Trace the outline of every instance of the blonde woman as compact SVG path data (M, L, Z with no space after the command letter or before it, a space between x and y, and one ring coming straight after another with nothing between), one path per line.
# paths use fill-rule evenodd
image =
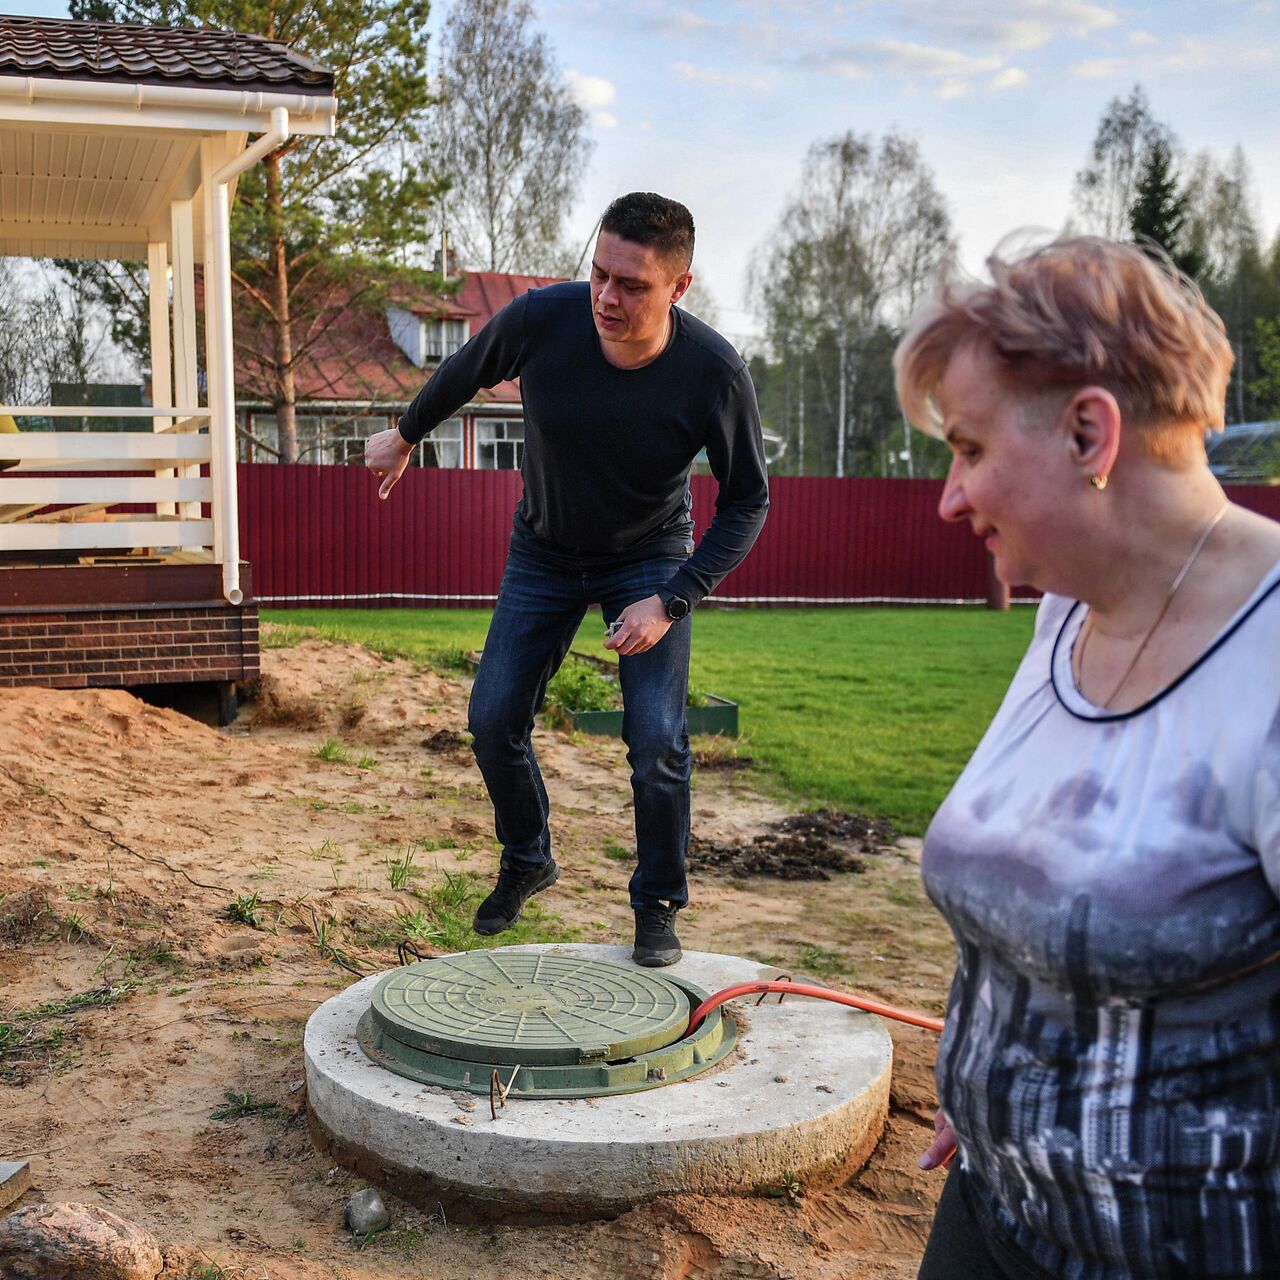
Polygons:
M989 263L991 284L944 283L906 332L895 358L900 399L914 424L947 440L953 456L939 512L984 540L1002 580L1043 590L1033 639L996 717L929 829L922 860L926 888L955 934L959 959L938 1059L939 1137L920 1163L933 1168L957 1147L920 1274L922 1278L1002 1276L1079 1280L1280 1275L1280 526L1231 504L1205 465L1204 431L1220 427L1232 356L1220 322L1188 282L1135 247L1080 237Z

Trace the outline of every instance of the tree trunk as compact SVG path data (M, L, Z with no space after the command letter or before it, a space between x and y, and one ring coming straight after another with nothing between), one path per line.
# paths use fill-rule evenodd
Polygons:
M799 358L797 429L798 446L797 475L804 475L805 414L805 370L804 351L802 347Z
M836 452L836 462L835 473L837 477L843 477L844 471L846 421L848 398L847 373L847 345L842 338L838 348L838 376L839 380L838 393Z
M266 177L266 198L269 233L269 257L271 265L271 291L273 342L275 369L273 380L273 403L276 417L280 460L287 463L297 463L300 453L296 417L296 395L291 331L288 268L284 235L283 204L280 171L280 158L276 152L265 157Z

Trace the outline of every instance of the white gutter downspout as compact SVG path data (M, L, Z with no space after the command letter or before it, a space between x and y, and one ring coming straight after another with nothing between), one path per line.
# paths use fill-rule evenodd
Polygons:
M211 231L213 258L212 278L205 283L216 292L214 348L219 354L210 373L217 378L217 394L209 397L219 407L219 421L213 424L211 445L218 454L218 482L221 492L221 516L223 524L223 593L230 604L239 606L244 599L239 583L239 542L234 421L235 407L231 306L228 184L289 138L289 112L279 105L271 110L271 127L246 150L213 174L211 198L213 224Z

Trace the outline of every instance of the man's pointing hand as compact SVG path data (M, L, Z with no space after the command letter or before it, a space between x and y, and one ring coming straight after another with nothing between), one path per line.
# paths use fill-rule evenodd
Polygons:
M365 466L382 480L377 494L382 501L386 499L408 465L414 446L404 439L396 428L374 434L365 442Z

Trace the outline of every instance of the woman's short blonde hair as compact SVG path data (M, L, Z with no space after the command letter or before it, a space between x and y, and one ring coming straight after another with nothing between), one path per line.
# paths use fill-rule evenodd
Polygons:
M1136 246L1093 237L1064 238L1017 255L1002 257L999 249L986 261L991 283L963 282L951 266L941 274L933 298L912 318L893 358L898 396L910 421L931 435L942 434L936 391L952 356L960 347L975 346L993 355L1010 394L1035 397L1070 392L1087 385L1103 386L1117 398L1124 424L1141 432L1146 450L1159 455L1177 451L1172 435L1185 440L1183 428L1220 429L1233 356L1222 322L1192 282L1166 259L1158 259Z

